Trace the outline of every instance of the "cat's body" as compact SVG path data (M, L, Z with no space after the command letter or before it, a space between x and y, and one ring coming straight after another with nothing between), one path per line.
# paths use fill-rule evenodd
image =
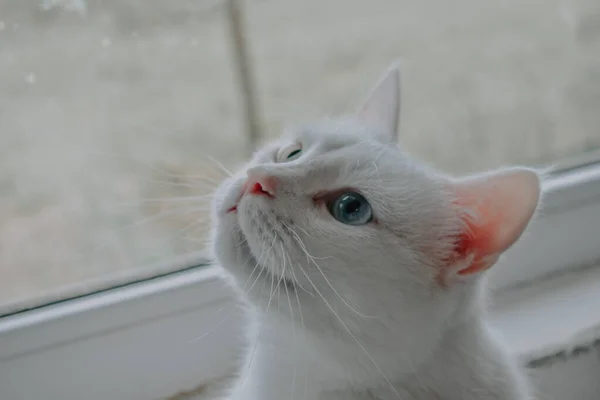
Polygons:
M448 331L445 338L427 362L412 371L386 382L363 354L357 354L354 348L357 344L347 343L349 350L341 349L340 354L334 354L329 342L313 335L310 339L298 338L304 334L296 331L297 339L293 341L293 328L285 322L271 325L278 328L272 335L264 331L253 350L255 336L250 347L254 354L251 366L247 371L242 367L242 380L238 381L239 389L233 399L279 399L360 400L444 400L525 399L529 389L523 375L512 359L506 357L506 351L497 340L490 339L490 332L476 332L477 328L487 330L486 326L473 326L459 327L456 332ZM354 372L350 366L357 366ZM357 361L362 358L362 365Z
M533 171L517 168L458 180L428 169L411 159L393 143L398 115L398 71L393 68L354 118L323 121L294 130L257 152L248 167L221 184L214 202L214 248L216 256L246 300L256 329L251 329L248 351L230 398L236 400L304 399L309 400L395 400L484 400L528 400L530 395L526 380L517 365L486 325L481 273L493 265L500 254L519 237L535 211L539 198L539 179Z

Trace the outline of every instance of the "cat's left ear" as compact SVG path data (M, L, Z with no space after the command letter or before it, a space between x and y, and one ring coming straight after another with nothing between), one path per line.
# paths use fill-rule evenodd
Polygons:
M462 227L457 238L455 262L451 273L465 277L479 274L493 266L502 253L511 247L520 237L531 220L540 202L541 186L541 179L536 171L525 168L504 169L473 177L465 178L452 182L450 186L458 212L462 221Z
M361 105L356 114L359 119L365 121L381 130L378 134L383 141L387 142L391 142L395 141L397 134L399 119L400 97L400 72L399 63L397 62L392 65L378 82L366 101Z

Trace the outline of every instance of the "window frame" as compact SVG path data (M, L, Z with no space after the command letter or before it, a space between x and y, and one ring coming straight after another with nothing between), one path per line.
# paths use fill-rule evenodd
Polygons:
M51 399L84 398L91 400L111 398L144 399L163 399L185 390L191 390L201 384L222 377L238 354L243 325L232 295L219 268L207 263L46 305L12 313L0 318L0 394L2 398L20 399L43 398ZM546 283L556 275L583 276L600 258L600 246L597 238L600 231L600 163L592 163L552 173L544 184L544 207L537 220L491 273L490 284L500 300L514 309L515 298L520 298L519 310L535 304L535 315L558 324L562 319L551 308L533 300L556 288ZM519 317L504 313L504 324L511 325L514 340L539 346L539 341L519 340L532 326L532 321L527 329ZM522 354L541 354L543 349L520 348ZM581 321L582 326L600 322L600 314L597 321ZM577 287L578 283L568 281L565 288ZM573 323L572 330L581 328Z
M507 251L499 263L491 272L490 280L493 290L503 291L529 284L546 277L594 265L600 261L600 246L597 239L600 233L600 162L591 162L579 166L554 171L544 180L543 187L542 206L538 215L517 243Z

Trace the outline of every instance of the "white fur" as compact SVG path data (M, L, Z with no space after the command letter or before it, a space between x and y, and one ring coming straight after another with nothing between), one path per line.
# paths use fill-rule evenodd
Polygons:
M456 246L456 237L464 227L451 190L454 180L412 160L390 140L395 134L399 96L386 85L398 86L397 71L392 69L393 78L384 78L368 100L355 117L327 120L294 129L256 153L248 165L220 186L214 200L214 253L248 303L253 322L246 358L230 397L234 400L327 399L366 399L521 400L530 398L528 385L521 370L486 324L481 277L453 278L447 288L436 280ZM326 208L312 201L316 193L341 188L358 189L371 204L377 222L361 226L347 226L333 219ZM275 198L247 195L240 198L240 190L249 172L277 178ZM294 143L302 143L303 153L290 162L275 162L278 149ZM237 214L226 212L239 201Z

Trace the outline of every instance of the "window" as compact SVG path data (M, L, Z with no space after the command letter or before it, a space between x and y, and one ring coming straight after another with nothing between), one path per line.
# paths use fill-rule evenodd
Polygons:
M598 264L600 213L600 5L597 0L475 2L466 0L425 2L317 0L240 1L232 0L56 0L22 1L0 0L0 317L0 398L75 398L162 398L219 377L236 350L229 342L240 323L221 311L230 301L206 255L209 195L224 173L243 162L253 146L278 134L286 122L350 111L389 62L401 57L403 70L400 141L409 152L451 173L466 173L513 163L553 166L543 219L512 251L490 281L496 290L527 283L540 276ZM221 333L195 347L185 345L218 328ZM587 287L586 302L597 292Z
M208 225L208 194L223 175L222 166L233 168L248 155L247 119L232 30L224 2L56 1L47 0L42 3L0 1L0 117L2 210L0 214L1 262L0 305L6 312L181 268L202 261ZM249 40L249 68L258 94L252 94L263 140L278 133L286 121L346 111L367 92L372 81L392 58L403 58L403 99L400 142L413 153L449 171L463 173L510 163L558 163L600 148L600 74L600 9L595 1L570 1L556 6L497 3L471 8L466 2L410 5L385 0L337 5L335 1L248 2L244 37Z
M205 238L207 195L222 174L210 156L227 165L243 158L245 149L235 96L234 70L230 65L226 26L221 11L207 2L179 1L168 6L159 1L141 3L133 1L89 2L64 1L28 2L1 1L0 6L0 106L2 207L0 225L2 242L0 304L10 311L45 301L55 300L196 263Z

